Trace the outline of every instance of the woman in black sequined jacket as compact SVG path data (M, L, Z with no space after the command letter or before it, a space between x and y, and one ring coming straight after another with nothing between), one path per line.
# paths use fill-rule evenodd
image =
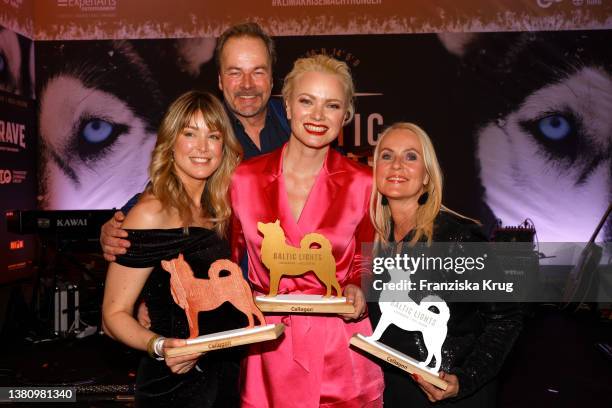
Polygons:
M409 254L417 243L430 247L429 256L470 256L470 245L461 243L487 241L477 223L442 206L442 175L431 141L423 130L411 123L396 123L381 135L374 154L374 177L377 188L372 192L371 217L377 231L375 255L384 257ZM382 363L385 377L384 407L422 407L446 405L456 407L491 407L496 405L496 377L522 326L522 315L517 303L478 302L448 302L450 313L447 336L442 347L440 377L450 385L445 391L430 384L417 375L411 375L387 363ZM379 341L420 361L425 361L427 351L420 332L403 330L391 324ZM427 271L429 281L453 281L458 277L453 270ZM380 319L380 310L376 303L370 305L370 315L374 327ZM417 297L411 292L409 297L418 302ZM469 272L460 278L473 278ZM500 270L488 267L487 272Z

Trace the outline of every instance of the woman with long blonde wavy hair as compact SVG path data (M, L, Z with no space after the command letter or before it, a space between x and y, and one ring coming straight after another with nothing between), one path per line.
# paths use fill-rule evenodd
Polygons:
M227 193L233 171L239 163L242 155L242 148L235 136L224 109L220 101L209 93L192 91L183 95L176 100L162 121L158 132L158 136L149 168L150 182L145 191L151 193L157 197L163 205L173 207L177 209L186 223L192 222L192 215L189 210L191 204L188 195L182 182L174 170L173 151L177 136L177 129L186 128L191 117L198 111L202 113L205 122L218 129L223 129L222 133L226 135L220 163L217 169L207 178L201 200L205 212L214 224L214 228L220 236L226 236L231 210ZM203 110L205 105L211 105L215 109Z
M483 254L473 253L474 247L463 242L487 241L476 222L442 206L442 172L431 140L425 131L413 123L401 122L392 125L382 133L374 153L374 188L370 197L370 216L376 231L375 257L415 256L450 257L475 257ZM387 363L382 364L385 382L384 407L423 407L438 406L438 402L443 401L444 406L461 407L493 407L496 403L496 388L494 380L519 333L522 323L522 315L516 304L488 302L474 303L447 302L450 313L447 336L441 350L440 377L449 384L446 390L439 389L416 375L410 376ZM405 331L391 325L382 333L381 342L420 361L425 361L427 352L421 332ZM453 281L460 276L465 279L483 278L504 279L491 256L482 276L470 271L459 275L449 269L431 271L424 268L411 273L411 281L419 288L418 281ZM374 326L380 321L380 310L377 303L371 303L370 317ZM411 299L419 303L419 293L410 293ZM382 281L391 280L386 270L381 276ZM438 294L442 299L449 294Z
M131 245L126 254L118 256L116 262L109 264L103 304L103 324L106 334L132 347L149 353L141 359L136 382L136 398L138 406L171 406L192 407L237 406L238 357L235 352L219 353L203 357L199 354L164 359L167 349L184 345L189 331L184 311L172 301L169 284L170 275L161 266L161 261L175 258L181 253L198 278L207 278L207 271L215 260L230 257L230 248L226 238L231 212L228 193L231 173L241 160L242 150L234 135L224 107L217 98L207 92L191 91L182 95L171 104L161 123L150 166L150 183L123 223ZM243 324L226 310L208 317L206 329L215 331L239 327ZM134 305L140 295L146 302L151 323L149 328L142 327L133 316Z
M391 131L403 130L413 133L418 139L422 148L422 158L426 171L426 182L422 187L419 197L427 197L425 200L421 198L422 204L415 208L414 225L409 225L414 232L411 243L418 242L422 237L431 244L434 220L441 209L449 210L442 206L442 191L443 181L442 172L431 141L425 131L415 124L407 122L399 122L392 125L383 131L375 148L374 158L380 157L382 142ZM388 239L391 228L392 220L388 199L377 189L372 189L370 204L370 214L372 222L377 232L376 237L376 242L383 247L388 247ZM376 175L378 160L374 160L373 167Z

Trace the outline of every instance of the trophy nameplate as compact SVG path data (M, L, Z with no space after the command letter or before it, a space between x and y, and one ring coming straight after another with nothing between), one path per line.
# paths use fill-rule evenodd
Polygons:
M172 357L227 348L259 342L277 339L284 331L284 324L269 324L264 326L258 326L251 328L245 328L225 331L201 336L191 339L186 340L186 346L169 349L165 353L167 357Z
M447 325L450 315L449 309L443 299L435 295L425 296L419 304L415 302L405 293L405 299L397 302L397 295L390 295L383 290L379 303L381 314L380 320L371 336L356 334L350 339L350 344L391 364L411 374L418 374L426 381L444 390L448 388L448 383L439 378L438 374L441 364L441 349L447 334ZM421 331L428 354L425 361L419 361L396 350L378 341L391 323L405 331ZM395 269L389 269L392 279L400 274L403 279L409 280L411 274ZM435 356L435 367L429 367L429 365ZM432 310L433 306L437 309L438 313Z
M162 267L171 274L170 281L171 293L175 303L185 311L190 331L189 339L186 346L174 348L167 351L166 355L170 357L198 352L232 347L250 343L275 339L283 332L284 328L283 324L265 325L265 318L253 301L251 289L243 277L240 267L227 259L216 260L211 266L208 272L209 279L199 279L195 277L191 268L181 253L177 258L167 261L162 261ZM228 301L237 309L247 316L248 327L216 333L198 337L199 331L198 312L213 310ZM220 271L228 271L228 275L220 276ZM258 319L259 325L255 326L254 316Z
M354 307L342 294L342 290L336 277L336 263L329 240L319 233L308 233L300 240L300 247L295 247L287 244L285 234L278 219L273 223L266 223L258 222L257 226L263 237L261 248L261 255L262 263L268 268L270 275L269 294L265 296L258 296L255 301L261 310L265 312L312 313L328 313L333 314L354 313ZM282 277L299 276L312 271L325 287L326 295L296 294L286 294L278 295L278 286ZM315 243L319 248L310 248ZM337 295L332 297L332 291Z
M282 294L273 297L263 296L256 297L256 302L259 308L264 312L280 312L301 313L305 314L314 313L354 313L354 306L346 301L345 297L339 297L326 298L322 295L312 295L302 294L286 295Z

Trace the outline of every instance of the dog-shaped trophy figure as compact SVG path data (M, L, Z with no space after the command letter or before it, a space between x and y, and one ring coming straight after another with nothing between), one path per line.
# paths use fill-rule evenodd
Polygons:
M383 290L379 303L381 317L370 339L375 341L379 340L389 325L393 324L406 331L421 331L427 351L427 357L425 361L418 363L421 367L437 375L441 365L441 349L447 334L447 325L450 315L449 309L443 299L435 295L425 296L418 305L406 294L407 301L390 301L391 297L397 299L397 295ZM395 269L388 270L393 278L401 275L404 280L410 281L410 273ZM428 367L433 357L435 357L435 364L433 368ZM431 311L432 307L438 308L439 314Z
M248 317L248 328L254 327L254 321L253 316L257 317L260 325L265 325L265 320L261 312L254 303L250 287L242 276L242 272L238 265L226 259L217 260L211 266L208 272L209 280L195 278L192 270L189 265L184 259L183 255L179 254L178 258L167 261L162 261L162 267L170 273L171 292L175 303L185 310L190 330L190 339L199 336L198 312L216 309L227 300ZM220 276L220 271L229 271L229 276Z
M257 222L258 229L264 236L261 248L262 262L270 270L270 282L269 297L277 296L280 278L285 275L298 276L311 271L315 273L317 277L326 287L326 298L330 297L334 288L338 297L342 297L342 290L336 277L336 262L333 256L331 243L323 235L316 233L308 233L301 239L299 248L287 244L285 234L278 219L273 223L267 223ZM321 248L310 248L314 244L318 244Z
M447 334L447 323L450 317L450 311L443 299L435 295L425 296L419 305L408 295L409 291L399 291L383 290L379 300L379 306L382 314L380 320L371 336L356 334L352 337L350 343L366 352L386 361L409 373L417 373L426 381L444 390L448 388L448 384L437 376L442 362L441 349ZM391 323L403 330L421 332L427 349L427 358L423 361L419 361L378 341ZM399 269L392 268L388 270L392 283L406 282L405 287L410 287L410 273ZM435 367L429 367L429 365L435 356ZM432 310L435 306L439 313Z

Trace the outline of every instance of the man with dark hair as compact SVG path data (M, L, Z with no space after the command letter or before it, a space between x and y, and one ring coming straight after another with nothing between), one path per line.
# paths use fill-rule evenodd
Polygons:
M215 60L218 71L220 70L221 62L221 53L224 46L227 41L232 38L248 37L261 40L264 43L269 60L270 66L273 66L276 61L276 56L275 45L272 39L257 23L252 22L248 22L229 27L218 37L215 52Z
M217 64L219 89L223 92L223 99L232 123L233 129L244 150L244 160L279 148L289 139L290 130L282 100L270 100L272 88L272 66L275 60L275 50L272 38L256 23L244 23L230 27L222 33L217 42L215 60ZM128 234L120 229L124 218L123 212L117 212L114 217L103 225L100 239L105 259L110 262L114 261L116 255L125 253L129 243L125 238ZM138 195L130 200L122 209L126 212L136 203Z

